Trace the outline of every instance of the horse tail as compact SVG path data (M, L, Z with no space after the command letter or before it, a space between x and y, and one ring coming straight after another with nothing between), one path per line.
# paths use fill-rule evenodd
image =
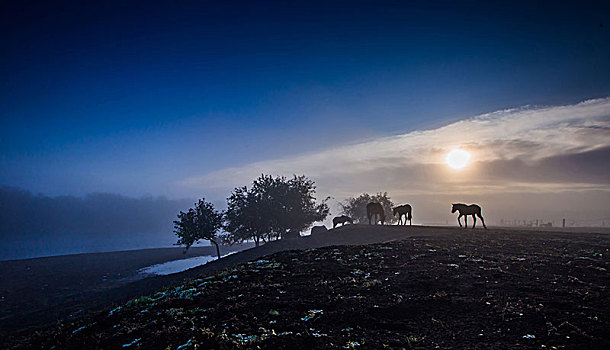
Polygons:
M412 210L408 210L410 211L407 211L407 215L405 216L407 216L407 220L409 220L409 222L412 218Z

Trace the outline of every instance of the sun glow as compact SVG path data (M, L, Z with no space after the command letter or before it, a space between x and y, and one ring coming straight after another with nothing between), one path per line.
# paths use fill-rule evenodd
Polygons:
M446 162L448 166L454 169L462 169L467 165L470 158L471 157L469 152L459 149L454 149L447 154L446 158Z

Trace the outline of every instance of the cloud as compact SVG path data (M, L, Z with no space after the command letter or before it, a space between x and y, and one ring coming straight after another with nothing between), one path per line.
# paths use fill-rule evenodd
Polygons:
M189 190L206 191L230 190L234 187L248 184L261 173L286 175L305 174L316 181L321 191L334 196L350 196L363 192L387 191L404 195L467 193L476 189L490 193L524 191L535 192L555 192L563 188L567 190L592 189L608 190L608 167L610 140L610 98L587 101L572 105L545 107L527 107L503 110L466 119L436 129L416 131L328 149L314 153L257 162L234 168L227 168L182 180L179 185ZM462 171L454 171L445 166L444 158L448 151L458 146L472 153L472 164Z

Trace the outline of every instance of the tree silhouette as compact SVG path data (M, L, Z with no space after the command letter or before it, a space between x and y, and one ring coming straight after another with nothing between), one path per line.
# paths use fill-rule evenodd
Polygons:
M217 234L223 223L223 214L215 210L212 204L204 200L206 199L200 199L194 208L190 208L186 213L181 211L178 215L178 220L173 221L175 232L179 239L176 245L185 245L184 254L194 243L198 243L201 240L208 240L216 246L218 258L220 258L219 242L220 238Z
M325 199L320 203L316 203L315 194L315 183L304 176L295 176L291 180L284 177L274 177L264 174L254 180L251 188L244 187L236 188L227 200L228 206L226 217L225 229L229 234L228 238L231 243L253 239L256 245L271 240L293 235L297 235L316 221L324 220L329 213L329 209Z
M316 203L315 192L315 185L313 181L308 179L304 176L295 176L289 180L284 177L274 179L271 191L277 220L275 230L281 237L297 235L317 221L322 221L329 215L330 211L326 201L330 198L328 197L319 204Z
M396 218L391 215L394 204L386 192L382 193L380 192L373 196L363 192L360 196L346 199L344 203L340 203L342 210L342 214L350 217L355 221L359 223L368 223L367 212L366 207L368 203L374 202L379 203L382 205L385 215L385 222L390 224L396 222Z
M247 186L236 188L227 200L228 207L225 216L225 230L229 233L225 239L229 244L238 243L252 239L258 247L261 241L267 241L271 239L271 226L270 217L263 213L268 210L269 205L260 195L256 195L252 190L248 191Z

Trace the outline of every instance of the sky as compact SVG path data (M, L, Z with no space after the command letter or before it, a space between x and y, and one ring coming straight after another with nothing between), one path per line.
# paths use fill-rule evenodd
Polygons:
M108 193L131 197L158 196L175 199L207 197L221 206L233 187L245 185L261 172L280 175L304 174L316 181L321 196L330 195L337 202L363 192L387 191L398 202L415 202L421 209L420 223L449 220L444 208L453 201L486 202L495 218L519 216L556 218L565 215L584 220L610 217L608 163L610 98L610 5L607 1L497 2L308 1L304 2L163 1L97 2L67 1L13 1L0 4L0 185L50 196L84 197L91 193ZM442 163L443 153L456 146L471 150L473 163L462 171L452 171ZM594 210L564 210L556 203L566 201L594 203Z

